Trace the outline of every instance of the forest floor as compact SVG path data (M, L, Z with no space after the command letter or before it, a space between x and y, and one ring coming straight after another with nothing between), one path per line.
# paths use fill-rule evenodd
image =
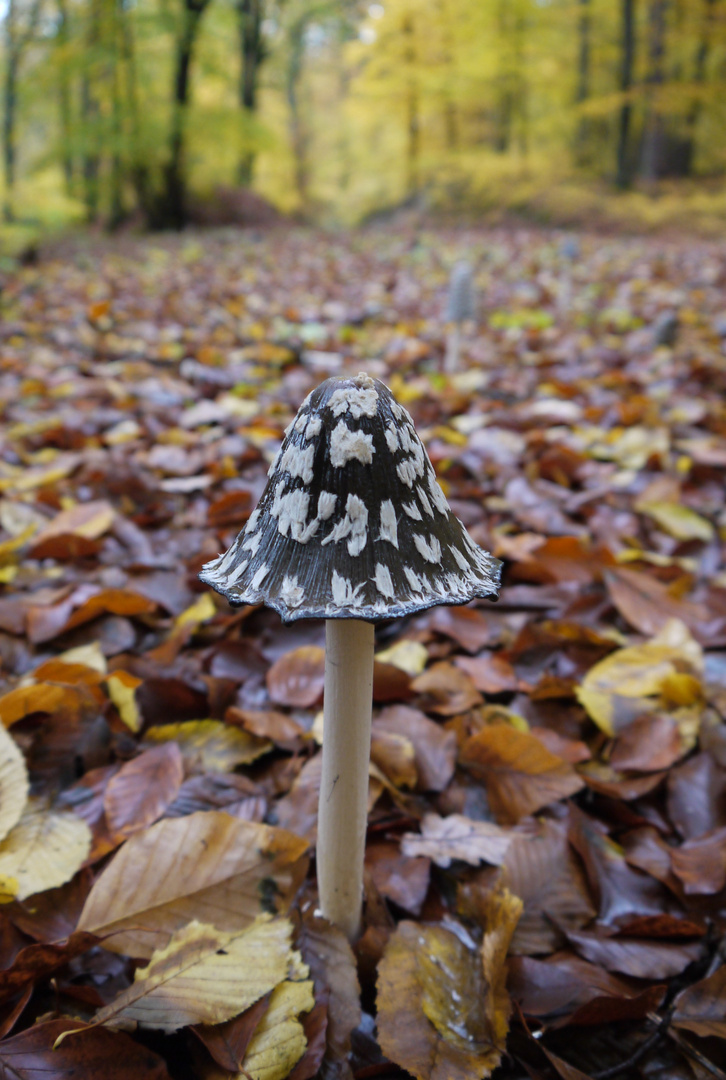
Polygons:
M502 1078L726 1078L726 251L709 242L595 237L528 229L407 231L393 226L340 235L289 230L65 242L34 265L5 271L0 296L0 720L0 1075L48 1080L73 1075L118 1080L382 1076ZM364 932L353 953L340 933L315 916L314 840L319 778L324 629L320 622L283 623L269 609L229 606L196 579L202 564L228 547L258 502L284 431L307 393L328 375L364 371L386 381L414 419L450 503L475 540L505 563L501 600L429 611L378 627ZM447 276L459 258L475 268L479 318L464 329L460 372L443 375Z

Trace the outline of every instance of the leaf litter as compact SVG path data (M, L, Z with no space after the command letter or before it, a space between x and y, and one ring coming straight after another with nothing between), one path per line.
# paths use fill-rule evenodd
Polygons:
M649 1077L653 1066L679 1077L723 1071L726 878L726 641L724 345L713 325L726 305L726 259L715 244L583 236L577 265L562 255L560 234L531 229L409 231L398 227L320 239L305 231L97 242L87 252L69 242L36 265L3 272L2 419L0 526L0 1072L22 1076L105 1075L124 1078L384 1076L398 1068L416 1076L591 1076L605 1069ZM287 423L320 376L324 369L381 376L414 417L450 502L474 537L506 562L501 603L437 609L378 628L364 933L353 951L337 930L315 916L314 854L323 663L321 625L286 627L269 610L228 608L196 581L201 565L227 547L252 512ZM444 377L446 287L450 267L464 255L475 268L481 316L462 339L463 371ZM643 332L666 312L678 314L679 333L671 346L644 346ZM254 963L231 962L257 940Z

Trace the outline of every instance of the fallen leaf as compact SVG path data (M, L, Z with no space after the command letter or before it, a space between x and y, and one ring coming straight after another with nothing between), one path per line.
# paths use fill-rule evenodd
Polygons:
M671 536L681 541L698 540L708 543L713 537L715 530L711 522L683 504L670 502L658 502L646 503L640 502L637 507L640 512L645 514L652 518L660 528Z
M709 611L704 605L674 597L668 587L645 573L628 568L621 567L605 572L604 579L612 602L626 621L641 633L650 636L661 633L669 619L676 618L686 624L694 632L709 621Z
M317 646L303 646L284 655L272 665L266 676L267 686L272 700L278 704L304 708L311 707L320 699L324 685L325 650Z
M67 941L55 943L32 944L21 950L11 965L0 972L0 1002L4 1002L34 983L48 976L97 944L98 940L95 935L82 932L78 932L70 935Z
M676 944L645 939L610 937L593 932L579 931L567 931L567 938L584 958L611 971L643 979L667 979L680 974L691 963L700 957L703 951L702 942Z
M133 1031L136 1025L168 1032L195 1023L213 1024L222 1022L241 1012L286 979L294 958L290 944L292 925L287 919L260 915L243 930L229 933L195 920L173 934L167 946L154 952L147 967L137 969L131 986L95 1015L96 1022Z
M4 727L0 727L0 842L4 839L10 831L19 822L27 801L29 789L28 775L23 755L14 740L7 732Z
M669 768L684 754L684 745L676 722L671 716L652 714L636 718L617 738L610 757L611 764L619 770L631 770L645 772L652 772Z
M216 1025L195 1025L192 1029L204 1044L216 1063L228 1073L236 1073L240 1070L247 1048L257 1026L267 1010L270 999L269 992L235 1018Z
M78 503L74 506L57 514L34 538L34 548L53 538L68 535L93 540L100 537L111 528L117 514L111 504L102 499L84 503Z
M366 847L365 856L365 866L379 894L394 902L397 906L414 915L419 915L428 891L430 878L430 859L423 857L409 857L395 842L369 842Z
M675 1026L688 1030L701 1037L715 1037L721 1039L726 1038L726 965L722 965L712 974L684 990L676 999L676 1006L672 1021Z
M41 683L18 687L0 698L0 719L6 728L28 715L37 712L53 713L62 703L66 695L66 691L62 686L45 683Z
M312 981L286 981L277 986L271 996L269 1007L255 1031L247 1049L240 1074L240 1080L285 1080L305 1053L307 1042L303 1026L299 1019L300 1014L311 1011L315 1004Z
M548 751L538 739L507 724L495 723L484 728L466 742L461 754L461 763L486 784L488 800L498 820L505 824L514 823L541 808L575 793L583 787L583 781L565 761Z
M416 786L419 791L441 791L446 788L454 773L457 753L456 736L428 718L423 712L405 705L394 705L383 709L373 721L372 728L374 738L384 733L404 738L412 745L414 756L413 760L417 777Z
M241 764L249 764L273 748L273 744L246 731L219 721L209 719L183 722L178 724L155 725L147 729L144 738L145 742L160 745L176 745L180 750L187 773L227 772Z
M466 946L452 930L402 921L390 938L378 968L377 993L377 1021L380 1046L386 1056L419 1080L460 1080L487 1076L499 1062L504 1046L496 1046L486 1007L487 995L493 992L485 980L481 957L473 946Z
M430 813L423 816L420 826L421 834L407 833L401 839L401 849L404 855L413 858L423 856L431 859L441 868L448 868L455 859L474 865L484 862L494 865L501 865L515 834L513 830L505 829L492 823L472 820L462 815L452 814L445 818Z
M513 667L509 661L495 653L487 653L475 657L459 656L455 659L456 666L462 670L471 678L476 690L488 694L498 694L509 691L516 691L519 687L519 681Z
M631 723L637 716L663 708L672 699L679 677L687 676L689 681L681 705L700 705L701 695L699 678L703 668L703 652L683 622L675 619L669 619L659 634L648 642L618 650L591 668L577 691L577 698L598 726L608 735L613 736Z
M396 666L413 678L422 673L428 660L428 652L425 646L419 642L403 638L390 647L375 654L375 659L381 662Z
M77 927L108 937L106 948L140 958L149 957L155 948L165 945L173 933L187 925L191 918L213 919L219 931L234 931L250 923L263 910L285 911L306 871L306 842L284 830L236 819L221 811L201 811L182 818L162 820L126 842L94 884Z
M412 689L417 693L423 695L422 707L431 712L444 716L452 716L464 712L482 703L482 699L469 676L449 662L438 662L428 669L411 682Z
M102 1077L106 1080L170 1080L166 1066L162 1058L126 1035L71 1019L58 1019L39 1023L18 1034L0 1042L0 1073L14 1080L67 1080L71 1076ZM56 1048L57 1039L70 1031L77 1033Z
M351 1048L351 1034L359 1026L361 1019L360 989L355 957L348 941L341 930L309 911L304 917L300 948L314 978L329 990L326 1037L325 1066L337 1067L346 1062Z
M91 833L86 823L73 813L51 810L42 798L31 798L27 802L19 821L0 844L0 892L11 899L23 900L29 896L63 884L71 879L84 863L91 846Z
M183 759L180 751L175 743L168 743L145 751L124 765L109 781L104 796L104 809L107 823L112 834L125 838L148 827L160 818L169 804L175 799L184 777Z
M695 839L685 841L680 847L672 850L672 864L673 872L683 884L685 895L713 895L719 893L726 885L726 827Z
M117 669L105 680L109 696L119 713L121 719L132 732L138 733L143 725L143 719L136 698L136 690L144 681L121 669Z

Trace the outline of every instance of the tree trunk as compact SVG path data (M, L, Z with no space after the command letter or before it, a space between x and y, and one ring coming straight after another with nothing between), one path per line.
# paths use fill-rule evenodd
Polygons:
M442 39L442 64L446 71L442 92L443 116L445 144L448 151L455 152L459 146L459 120L455 90L455 81L457 72L455 42L451 32L452 18L445 0L439 0L437 4L440 22Z
M496 126L494 140L494 144L496 151L503 154L508 151L511 143L512 124L514 111L514 98L512 85L511 72L509 68L509 28L507 18L510 0L499 0L497 11L498 29L500 41L499 52L498 98L496 114Z
M616 179L617 186L622 189L629 188L631 181L630 138L633 105L630 96L633 85L635 54L635 8L636 0L621 0L621 20L622 26L620 88L623 98L619 116L617 144Z
M579 40L578 59L578 80L576 94L576 104L581 107L590 98L591 66L591 0L579 0L579 8L578 33ZM575 156L578 164L583 166L586 162L590 127L588 120L585 116L579 115L575 144Z
M417 54L414 23L411 15L407 13L402 26L405 41L404 52L407 85L406 92L406 120L407 142L406 165L406 189L409 196L417 194L420 184L419 166L420 144L420 129L419 98L417 72Z
M703 108L701 93L706 81L707 68L715 26L716 0L704 0L704 5L702 27L695 59L693 79L696 91L686 117L686 137L683 152L683 175L692 176L698 127Z
M201 17L209 0L185 0L182 30L177 40L172 109L172 117L169 144L169 159L165 172L165 191L164 204L161 210L161 223L176 229L182 229L186 220L186 173L185 150L185 126L189 96L190 74L194 47Z
M663 167L663 155L665 140L665 127L660 103L657 97L658 91L664 80L665 36L667 0L651 0L649 11L649 46L648 50L649 64L646 83L647 87L646 113L641 160L641 175L646 182L653 183L660 177Z
M3 209L3 219L9 223L15 219L14 199L17 167L17 115L19 70L23 53L33 37L40 13L40 0L35 0L30 10L26 29L21 33L17 23L18 12L16 6L16 0L9 0L5 17L5 77L3 89L3 106L2 153L5 190Z
M75 166L73 148L73 126L72 119L71 86L67 66L67 61L64 56L61 62L59 82L59 104L61 139L61 156L65 190L67 195L72 198L75 193ZM58 0L58 24L57 39L59 47L65 52L69 41L69 15L66 0Z
M290 52L287 73L286 89L290 121L290 135L294 161L294 182L301 209L305 212L309 197L309 179L307 153L307 137L299 103L299 86L302 73L304 50L304 37L308 19L303 15L292 27L290 33Z
M100 0L91 0L86 45L87 52L81 87L81 112L85 133L82 165L83 189L87 223L97 223L99 210L99 190L100 156L98 152L100 107L97 96L98 60L97 55L99 43L101 39L101 25Z
M239 94L240 106L250 115L255 115L257 107L257 92L259 69L265 57L261 28L263 13L263 0L237 0L241 63ZM238 177L241 184L247 186L252 182L256 153L250 146L246 146L242 152L238 170Z

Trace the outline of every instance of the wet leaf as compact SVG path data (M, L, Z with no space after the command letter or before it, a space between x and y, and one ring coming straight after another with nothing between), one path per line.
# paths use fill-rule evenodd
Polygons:
M4 1075L15 1080L66 1080L71 1076L103 1076L105 1080L169 1080L169 1074L162 1058L122 1033L85 1025L77 1020L59 1019L40 1023L0 1043L0 1069ZM57 1038L69 1031L78 1032L56 1048Z
M713 1036L722 1039L726 1036L726 966L721 965L714 973L683 991L676 1000L676 1008L672 1018L675 1026L688 1030L701 1037Z
M307 708L313 706L320 698L323 690L324 682L325 650L317 646L303 646L283 656L271 666L267 674L267 684L271 699L277 704Z

